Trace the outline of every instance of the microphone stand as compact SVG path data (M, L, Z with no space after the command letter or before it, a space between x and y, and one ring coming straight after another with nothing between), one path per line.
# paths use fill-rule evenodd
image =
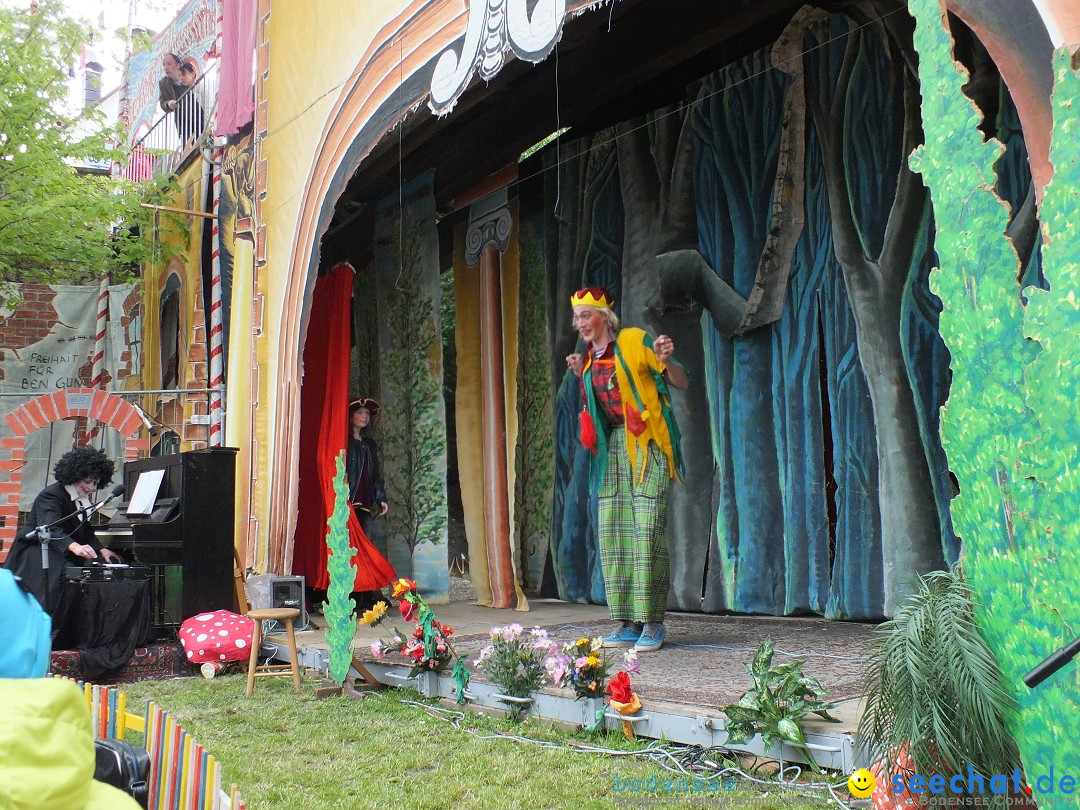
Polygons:
M43 580L44 605L48 611L50 595L49 573L50 567L48 548L52 535L51 530L65 521L83 515L83 522L89 521L90 517L107 503L123 493L123 489L118 487L107 497L95 503L82 507L70 515L63 516L50 524L39 526L26 534L24 539L29 540L37 539L40 543Z
M1030 689L1035 687L1066 664L1070 660L1080 652L1080 636L1069 644L1059 649L1022 677L1024 682Z

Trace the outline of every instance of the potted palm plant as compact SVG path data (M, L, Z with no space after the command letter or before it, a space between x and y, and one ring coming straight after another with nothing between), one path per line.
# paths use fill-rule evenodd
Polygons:
M1005 774L1022 767L1018 748L1010 730L1016 705L1004 685L995 657L978 631L970 592L958 565L947 571L932 572L920 578L918 589L899 607L894 618L882 624L872 645L867 677L867 701L857 735L875 769L878 784L891 785L894 774L903 776L905 784L913 773L927 778L935 774L955 774L971 765L976 774ZM904 801L906 792L895 796L888 790L879 792L897 802ZM875 807L889 807L881 803L875 795Z

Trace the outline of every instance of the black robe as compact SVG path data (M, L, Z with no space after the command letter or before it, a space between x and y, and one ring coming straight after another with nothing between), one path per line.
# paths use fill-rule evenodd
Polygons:
M86 560L66 551L71 542L89 545L100 555L102 547L94 533L93 527L76 516L78 508L63 485L57 482L43 489L36 497L27 521L18 533L4 565L23 580L26 586L50 615L54 614L59 599L65 562L84 564ZM48 601L45 596L46 591L41 558L40 543L37 538L27 539L26 535L39 526L51 524L59 520L63 521L51 529L51 538L48 545L49 568L48 573Z

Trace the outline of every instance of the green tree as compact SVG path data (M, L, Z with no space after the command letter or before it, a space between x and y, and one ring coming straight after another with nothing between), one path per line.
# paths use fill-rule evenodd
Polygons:
M151 240L140 238L150 223L150 211L140 205L161 195L165 182L138 184L117 177L86 170L86 166L125 162L121 126L108 124L98 109L67 109L68 71L92 36L92 29L66 15L59 0L42 0L29 8L0 7L0 282L4 282L0 298L15 299L15 282L78 283L110 273L116 281L131 280L152 249Z

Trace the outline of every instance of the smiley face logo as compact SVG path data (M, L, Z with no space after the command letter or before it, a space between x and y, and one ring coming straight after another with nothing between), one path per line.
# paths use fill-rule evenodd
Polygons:
M876 787L876 780L873 774L867 769L858 769L851 774L848 781L848 789L853 796L860 799L868 797L873 793Z

